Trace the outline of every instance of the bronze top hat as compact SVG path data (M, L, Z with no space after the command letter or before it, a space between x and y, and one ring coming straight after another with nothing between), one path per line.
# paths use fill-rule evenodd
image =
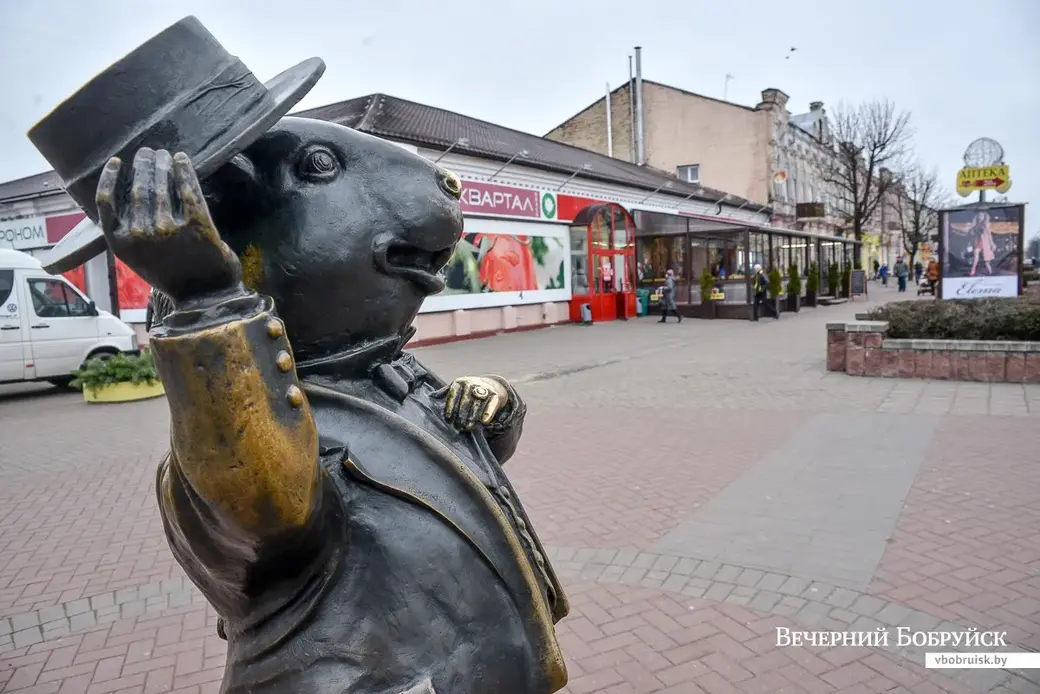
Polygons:
M214 172L262 135L310 90L326 69L320 58L307 59L264 84L236 57L228 53L196 17L190 16L175 23L93 78L33 127L27 135L63 180L64 189L83 209L88 217L59 242L43 263L48 272L64 272L103 252L106 242L97 222L96 189L102 168L113 155L130 162L139 148L146 147L186 153L191 157L200 179Z

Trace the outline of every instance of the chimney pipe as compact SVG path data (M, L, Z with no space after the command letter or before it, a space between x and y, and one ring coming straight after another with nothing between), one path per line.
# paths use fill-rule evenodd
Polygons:
M630 132L631 136L630 149L630 160L633 164L637 162L637 137L636 132L635 85L633 67L633 57L628 55L629 69L628 96L630 116Z
M606 92L605 103L606 109L607 155L609 157L613 157L613 140L612 119L611 96L611 92L609 83L606 83Z
M641 47L637 46L634 50L635 54L636 106L636 114L637 164L641 166L645 165L645 145L644 122L643 83L642 79L641 58Z

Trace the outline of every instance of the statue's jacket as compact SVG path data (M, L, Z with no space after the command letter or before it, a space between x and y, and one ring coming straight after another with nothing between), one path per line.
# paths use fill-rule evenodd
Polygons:
M405 340L396 337L309 362L294 363L285 329L268 298L250 294L169 315L150 341L171 410L171 453L158 470L157 488L165 531L176 558L222 617L228 642L228 661L222 690L229 693L442 694L548 694L565 686L566 670L553 627L568 611L567 599L524 510L502 470L520 435L526 407L510 386L511 405L492 425L461 433L443 419L443 400L434 392L446 385L400 348Z

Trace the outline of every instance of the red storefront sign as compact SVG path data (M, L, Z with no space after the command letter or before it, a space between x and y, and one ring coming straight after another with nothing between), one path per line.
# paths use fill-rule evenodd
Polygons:
M460 203L462 212L472 214L487 214L527 218L541 218L540 201L540 193L535 190L525 189L482 182L464 181Z
M584 197L561 194L557 194L557 214L556 216L559 221L573 221L580 211L590 206L601 204L603 201Z

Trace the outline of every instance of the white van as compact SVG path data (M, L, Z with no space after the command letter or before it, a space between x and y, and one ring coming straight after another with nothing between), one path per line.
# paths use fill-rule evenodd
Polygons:
M138 351L138 340L132 328L107 311L100 310L65 278L48 274L37 259L25 253L9 249L0 249L0 383L27 381L47 381L57 385L67 385L72 379L72 373L92 357Z

